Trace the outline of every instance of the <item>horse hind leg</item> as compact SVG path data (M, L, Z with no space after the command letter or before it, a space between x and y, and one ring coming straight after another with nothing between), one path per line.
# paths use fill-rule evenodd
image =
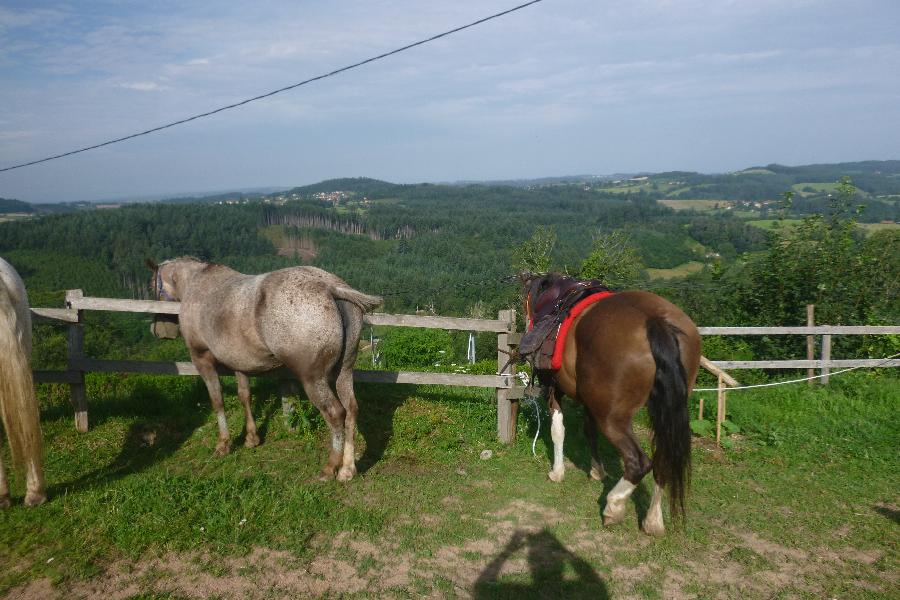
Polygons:
M342 464L345 444L344 422L346 411L338 401L330 387L327 377L323 376L315 379L305 378L300 379L304 389L309 399L319 410L331 429L332 441L327 462L322 468L319 480L324 481L334 479L336 469Z
M260 441L251 409L251 398L249 377L244 373L235 371L235 376L237 384L239 398L244 408L246 436L245 437L245 447L249 448L253 448L259 445Z
M663 489L658 482L654 482L654 488L649 509L642 524L642 529L646 534L654 536L663 536L665 532L662 509L662 503Z
M356 425L358 413L358 406L353 383L353 368L355 364L363 321L363 316L360 308L349 302L338 300L337 305L340 311L344 330L344 346L340 370L337 377L335 387L339 399L345 411L344 426L344 443L342 464L336 478L340 481L349 481L356 475L355 450Z
M624 474L607 496L607 503L603 513L604 525L608 526L621 522L624 518L627 501L642 479L651 470L651 461L641 448L634 436L631 425L630 415L627 419L607 419L602 423L601 428L604 434L617 449L622 456L624 467Z
M597 427L596 422L589 410L585 408L584 422L583 423L585 436L587 440L591 455L591 465L589 475L594 481L602 481L607 475L598 452L597 439Z
M350 368L343 368L337 377L336 390L341 403L345 411L344 428L344 440L342 464L337 476L338 481L349 481L356 475L355 454L355 444L356 424L358 412L358 405L353 386L353 370L351 364Z

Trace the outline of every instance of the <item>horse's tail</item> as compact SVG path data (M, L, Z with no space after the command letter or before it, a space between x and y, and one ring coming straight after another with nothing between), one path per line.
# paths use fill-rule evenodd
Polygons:
M352 387L352 373L356 358L363 322L363 314L381 304L383 298L365 294L346 285L332 286L331 291L340 312L344 326L344 346L339 368L339 387L343 378L348 378Z
M352 303L359 307L363 312L367 312L381 305L384 300L378 296L367 295L346 285L337 285L331 287L331 292L334 298Z
M15 308L5 290L0 289L0 416L9 441L13 462L20 467L30 463L40 465L42 460L42 441L40 423L39 407L35 394L32 373L26 349L29 344L26 338L30 335L30 324L19 323Z
M676 518L685 514L684 499L690 481L691 461L691 437L688 408L688 380L681 358L681 351L678 338L682 331L661 317L652 317L647 322L647 336L656 366L655 378L647 406L653 432L652 445L652 467L655 481L662 487L668 486L671 514Z

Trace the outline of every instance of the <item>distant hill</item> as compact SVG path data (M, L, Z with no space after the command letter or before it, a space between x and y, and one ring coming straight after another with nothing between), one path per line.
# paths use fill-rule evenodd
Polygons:
M34 213L34 207L29 203L14 199L0 198L0 213Z

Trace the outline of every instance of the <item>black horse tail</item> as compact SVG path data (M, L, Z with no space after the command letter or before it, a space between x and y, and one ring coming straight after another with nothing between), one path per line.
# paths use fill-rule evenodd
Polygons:
M684 517L685 513L684 499L690 482L691 460L691 433L689 424L687 376L682 362L678 337L682 331L661 317L652 317L647 322L647 336L656 366L655 378L647 406L653 432L652 443L652 466L655 481L662 487L668 487L671 513L673 518Z

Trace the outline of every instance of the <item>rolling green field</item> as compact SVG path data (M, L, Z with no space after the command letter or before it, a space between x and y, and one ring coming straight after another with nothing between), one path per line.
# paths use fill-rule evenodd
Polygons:
M0 513L0 595L9 598L279 598L283 597L670 598L895 598L900 568L900 495L898 381L888 373L835 377L827 389L793 386L729 394L730 449L718 449L709 438L695 438L693 478L686 523L659 540L640 533L636 516L649 506L649 481L638 488L626 523L603 529L599 513L615 479L593 482L585 475L589 460L580 425L581 408L565 403L567 478L557 485L546 479L551 449L545 413L533 458L534 412L527 404L521 407L517 442L506 447L495 442L495 408L490 392L423 386L360 385L359 477L346 484L313 481L326 453L326 432L319 416L305 404L295 432L285 427L273 381L254 381L255 412L264 444L250 451L242 446L240 415L233 380L224 380L234 450L225 458L214 458L215 425L202 384L195 378L88 376L91 431L75 433L64 386L40 386L50 502L33 510L21 506L22 479L13 477L13 508ZM616 479L622 471L613 449L601 443L607 468Z
M664 199L657 201L661 204L676 210L687 210L691 209L701 211L725 210L727 206L731 206L735 203L733 201L725 200L693 199Z
M704 263L697 261L691 261L670 269L646 269L651 280L667 279L680 278L700 271L704 268Z

